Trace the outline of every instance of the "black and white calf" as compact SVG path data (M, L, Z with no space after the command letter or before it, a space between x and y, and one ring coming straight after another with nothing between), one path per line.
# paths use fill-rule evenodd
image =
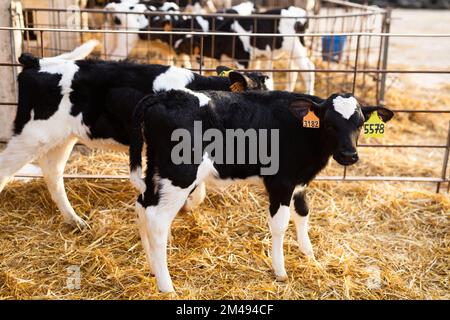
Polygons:
M109 9L139 13L128 15L125 21L125 14L119 13L115 14L115 22L122 28L130 30L164 30L170 23L170 30L178 31L219 32L243 34L234 41L231 36L203 36L203 55L220 61L234 59L236 66L243 69L248 67L250 62L262 57L269 61L268 69L273 69L272 61L278 59L283 55L287 55L290 69L314 70L315 66L309 58L302 34L306 31L308 24L305 10L294 6L280 9L272 9L258 14L279 15L281 18L259 18L255 20L247 17L256 12L253 2L247 1L228 9L219 12L226 14L238 14L243 18L190 16L186 14L181 16L169 15L165 18L158 16L145 16L145 5L136 6L130 6L125 3L111 5ZM119 57L126 57L127 51L132 49L136 44L139 38L143 40L158 40L172 47L176 53L182 58L184 67L191 68L189 55L198 55L201 47L201 36L158 34L115 34L118 45L108 54ZM313 72L303 72L302 76L305 82L306 92L313 95L315 78ZM286 34L298 34L299 36L269 38L265 37L257 37L255 42L250 35L263 33ZM293 91L298 76L298 72L289 72L286 90ZM170 5L166 3L166 7L161 7L157 10L177 12L176 5Z
M205 56L221 60L233 58L239 68L247 68L250 62L262 57L269 62L268 68L273 70L273 61L285 55L289 61L288 69L295 69L314 70L315 66L308 56L303 35L308 27L307 14L305 10L294 6L278 9L273 9L257 14L268 15L277 15L281 18L263 18L253 19L248 16L255 12L254 4L250 2L244 2L222 12L229 14L239 14L243 18L224 18L218 22L215 31L220 32L240 33L238 41L233 42L230 36L215 36L214 41L212 36L204 37L203 51ZM190 53L192 46L199 48L201 37L188 35L177 39L174 43L174 47L177 53ZM313 72L302 72L307 94L314 94L314 86L315 78ZM212 31L212 18L196 17L200 25L199 31ZM297 72L289 72L285 90L293 91L298 76ZM285 34L296 34L300 36L285 36L273 38L263 37L251 37L251 35L264 33ZM174 29L178 28L175 22ZM230 46L230 41L235 44ZM178 23L186 23L184 20Z
M14 132L5 150L0 153L0 193L10 177L32 160L38 160L50 193L67 222L81 226L85 224L76 214L69 202L64 189L63 178L64 167L74 145L78 141L92 147L127 150L130 140L132 115L139 100L149 94L174 88L188 91L208 89L215 90L230 90L230 85L233 89L250 90L264 90L266 77L258 73L245 73L230 72L228 77L206 77L181 68L159 65L151 65L95 60L73 60L85 58L96 45L96 41L90 41L70 53L56 57L40 59L29 54L23 54L19 59L24 68L18 77L19 97L17 114L14 123ZM226 67L219 67L217 72L222 72Z
M294 220L300 249L305 254L311 256L313 252L307 231L308 209L303 191L295 191L296 187L307 185L327 164L331 155L341 165L351 165L358 160L356 141L364 121L375 111L385 121L389 121L394 113L383 107L363 107L351 94L335 94L326 99L313 96L280 91L234 93L205 91L194 95L185 91L170 91L142 99L136 110L130 152L130 168L132 172L140 170L143 139L147 142L147 168L145 184L133 182L141 192L136 205L143 245L151 268L156 277L159 290L166 292L174 290L167 266L166 247L170 226L177 213L193 190L204 182L216 184L220 181L234 182L239 179L249 179L262 182L267 190L270 202L270 214L269 223L272 236L272 261L274 272L278 280L287 280L283 252L283 239L290 217ZM226 138L227 131L241 129L245 132L252 130L278 130L278 146L279 168L275 174L262 176L261 171L266 165L261 161L251 164L218 163L207 151L204 140L202 145L203 155L198 163L174 164L172 152L179 142L172 135L175 129L182 128L195 135L195 121L201 121L204 135L209 129L219 130ZM302 126L302 119L311 110L320 120L320 128L306 128ZM227 144L232 142L223 138L225 153L233 149L236 156L236 148ZM249 155L251 144L246 140L244 151ZM291 217L290 206L292 200L295 211ZM265 145L265 150L274 150L269 145ZM265 142L272 145L276 143L270 139ZM195 150L195 138L191 140L192 146Z

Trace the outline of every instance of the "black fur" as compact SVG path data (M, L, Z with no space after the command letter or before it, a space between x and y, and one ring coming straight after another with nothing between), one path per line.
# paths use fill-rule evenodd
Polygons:
M90 128L90 139L106 139L111 138L124 145L129 145L130 139L132 114L137 103L146 95L153 93L153 82L156 77L168 70L168 66L153 64L138 64L124 61L118 62L95 60L80 60L75 62L79 69L72 82L72 90L70 97L72 104L71 115L76 116L81 113L84 124ZM19 90L19 104L16 118L14 124L14 134L20 134L24 126L31 118L31 110L34 114L34 119L46 120L57 111L62 98L59 83L62 75L39 72L39 59L29 54L23 54L19 60L26 66L18 76ZM198 90L229 90L232 83L228 77L208 77L194 74L194 78L187 88ZM247 88L264 89L262 74L257 73L250 73L246 76L259 85ZM245 81L242 75L241 81Z
M203 131L212 128L218 129L225 135L225 129L279 129L279 171L274 175L262 177L270 198L270 211L273 216L280 206L289 204L295 186L308 184L326 165L332 155L340 164L351 164L349 160L341 155L356 152L356 140L364 120L363 112L360 108L348 121L333 108L333 99L338 95L333 95L325 100L318 97L281 91L232 93L226 92L202 92L211 98L209 105L200 107L198 98L188 93L173 90L142 100L137 107L138 111L133 120L136 135L144 135L147 142L147 165L148 171L146 176L147 190L141 199L143 206L149 206L159 196L153 187L153 174L157 171L160 178L167 178L176 186L183 188L190 186L196 179L198 164L185 164L175 165L171 159L171 151L178 142L171 141L171 135L174 129L183 128L193 133L194 121L202 121ZM265 166L260 162L256 164L213 164L221 179L240 179L260 175L260 169ZM295 109L310 108L321 120L320 129L304 128ZM142 140L134 136L130 150L130 161L131 171L141 166ZM342 97L350 97L348 93ZM247 142L246 151L250 147ZM135 146L135 140L140 144Z

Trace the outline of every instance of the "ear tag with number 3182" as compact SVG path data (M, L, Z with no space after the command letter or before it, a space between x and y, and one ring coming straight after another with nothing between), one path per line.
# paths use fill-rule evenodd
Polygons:
M320 126L320 119L316 116L312 110L309 110L307 114L303 117L303 127L308 128L319 128Z
M364 124L364 137L382 137L384 136L385 128L385 124L380 118L377 113L378 112L372 112L372 113L369 118Z

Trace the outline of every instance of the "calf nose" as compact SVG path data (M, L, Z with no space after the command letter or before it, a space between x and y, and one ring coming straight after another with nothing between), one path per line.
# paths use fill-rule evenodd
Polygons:
M345 159L343 160L348 161L355 162L359 160L358 153L355 151L347 152L349 151L342 151L341 154L342 159Z
M117 25L121 25L121 21L118 17L114 17L114 24Z

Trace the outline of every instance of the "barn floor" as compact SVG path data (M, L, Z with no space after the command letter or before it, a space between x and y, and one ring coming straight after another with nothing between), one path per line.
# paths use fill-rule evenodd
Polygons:
M223 194L209 193L207 200L200 208L188 214L179 214L173 226L169 254L169 266L177 292L176 296L156 293L155 279L149 275L136 227L133 206L135 194L128 182L90 181L69 181L66 186L73 205L89 222L91 229L85 232L73 231L63 223L41 180L26 184L12 184L0 196L1 209L0 222L0 295L2 299L162 299L170 298L191 299L448 299L449 263L449 222L450 202L447 194L436 194L416 187L402 188L394 184L334 183L314 182L309 193L312 212L310 235L317 261L309 260L299 252L292 225L285 239L286 265L289 276L288 283L276 283L270 267L270 239L266 218L267 199L260 189L254 188L232 189ZM80 289L68 289L67 284L71 266L78 266L82 272Z

